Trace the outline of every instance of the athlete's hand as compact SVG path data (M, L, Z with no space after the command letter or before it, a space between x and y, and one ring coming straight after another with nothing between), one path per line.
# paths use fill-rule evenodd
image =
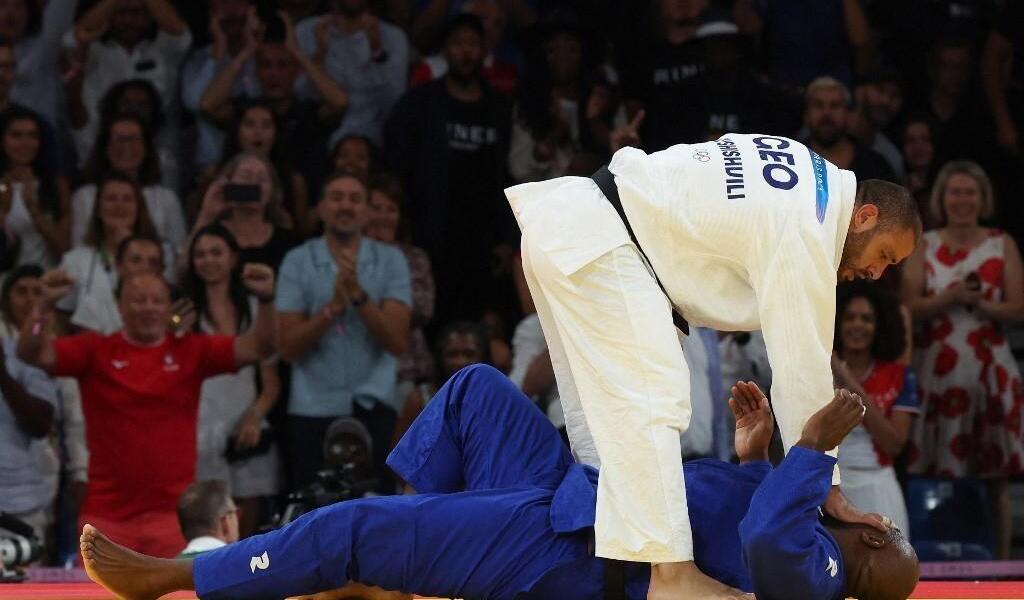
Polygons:
M832 486L829 495L823 508L825 513L842 522L867 525L884 533L889 532L884 518L876 513L866 513L861 511L850 502L842 493L839 486Z
M833 400L810 417L805 425L800 439L796 445L820 452L827 452L837 447L842 440L860 423L866 411L866 407L858 395L843 389L837 389L835 393Z
M735 448L741 463L768 459L768 450L774 429L774 421L768 400L755 383L741 381L731 388L732 396L728 402L735 418Z

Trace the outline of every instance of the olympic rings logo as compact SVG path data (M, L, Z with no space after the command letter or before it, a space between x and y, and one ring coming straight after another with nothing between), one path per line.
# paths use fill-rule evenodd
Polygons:
M696 149L693 153L692 158L700 162L706 162L710 161L709 152L705 150L701 149Z

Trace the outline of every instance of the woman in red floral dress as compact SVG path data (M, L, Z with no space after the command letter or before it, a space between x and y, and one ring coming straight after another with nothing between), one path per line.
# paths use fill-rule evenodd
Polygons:
M1021 413L1024 397L1020 374L1002 329L1003 323L1024 318L1024 274L1020 252L1012 238L999 230L982 227L978 221L993 214L992 184L977 163L954 160L943 167L936 179L929 207L942 226L925 234L919 248L907 262L903 276L903 299L915 318L927 322L916 367L920 379L922 416L915 425L909 457L911 471L943 477L975 476L986 480L993 506L995 532L1000 558L1009 558L1011 522L1006 478L1021 472L1024 461L1021 426Z

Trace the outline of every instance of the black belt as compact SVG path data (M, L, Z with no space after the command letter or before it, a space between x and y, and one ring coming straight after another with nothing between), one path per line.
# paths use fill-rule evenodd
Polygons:
M689 335L689 324L672 303L663 285L654 270L653 265L644 252L635 235L623 209L613 174L604 165L590 177L596 184L609 202L617 212L637 250L650 267L651 272L656 282L669 301L672 311L672 317L674 325L685 334Z

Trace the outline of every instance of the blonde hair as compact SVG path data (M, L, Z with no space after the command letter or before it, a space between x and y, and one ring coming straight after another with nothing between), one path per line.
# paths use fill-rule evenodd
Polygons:
M982 200L979 218L984 219L992 217L995 209L994 193L990 179L982 167L975 162L967 160L954 160L945 164L936 176L931 192L928 208L931 217L935 223L940 223L944 225L947 221L944 208L943 201L948 181L953 175L960 174L966 175L974 179L980 189Z

